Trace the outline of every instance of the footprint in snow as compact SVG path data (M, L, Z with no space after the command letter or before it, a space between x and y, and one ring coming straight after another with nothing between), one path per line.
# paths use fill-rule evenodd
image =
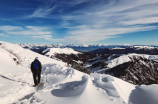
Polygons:
M119 96L113 84L112 85L113 78L111 76L96 74L98 73L93 73L90 75L94 78L93 82L95 86L104 90L105 90L108 95L116 98L119 98Z

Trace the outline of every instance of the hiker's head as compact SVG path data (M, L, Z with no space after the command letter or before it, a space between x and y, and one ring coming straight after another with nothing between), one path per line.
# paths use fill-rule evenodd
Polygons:
M38 57L35 57L35 60L38 60Z

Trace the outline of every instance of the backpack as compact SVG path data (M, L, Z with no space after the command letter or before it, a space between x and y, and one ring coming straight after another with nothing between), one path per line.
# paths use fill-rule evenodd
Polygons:
M38 61L37 60L33 62L33 69L38 69Z

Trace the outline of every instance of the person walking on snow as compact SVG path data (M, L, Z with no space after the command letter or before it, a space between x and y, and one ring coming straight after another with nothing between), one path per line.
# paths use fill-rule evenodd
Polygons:
M36 59L31 63L31 70L33 75L34 83L35 84L34 87L38 87L36 86L40 85L41 71L42 68L41 63L38 59L38 57L34 58Z

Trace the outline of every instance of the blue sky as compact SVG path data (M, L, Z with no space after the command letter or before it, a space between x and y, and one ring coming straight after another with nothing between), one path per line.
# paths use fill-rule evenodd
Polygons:
M4 41L14 43L30 43L53 44L129 44L152 45L158 45L158 0L0 0L0 41Z

